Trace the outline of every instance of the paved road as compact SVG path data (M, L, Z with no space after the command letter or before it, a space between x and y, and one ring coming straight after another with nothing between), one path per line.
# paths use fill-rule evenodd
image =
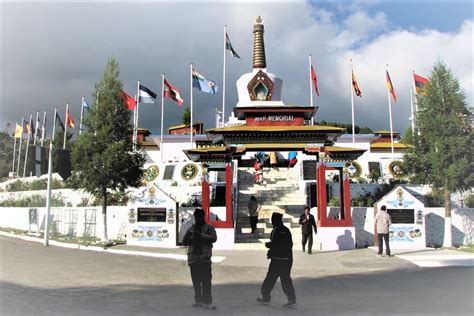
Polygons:
M400 268L396 268L395 261L373 261L376 265L385 263L391 268L372 270L367 262L366 273L357 258L365 252L347 252L347 258L353 257L355 267L351 268L350 262L346 262L348 274L341 274L337 267L335 275L328 270L324 273L315 273L314 267L305 271L299 265L294 274L294 281L298 299L298 308L286 311L280 307L286 300L278 283L275 289L272 304L268 306L262 306L254 302L267 269L259 264L239 265L219 264L213 267L214 282L213 293L217 311L196 310L191 307L193 295L188 267L174 260L128 256L57 248L8 238L0 237L1 263L0 314L5 315L205 315L211 314L228 315L419 315L470 315L474 312L472 299L474 268L468 267L420 268L411 264L400 264ZM241 251L249 264L256 259ZM324 254L319 254L311 258L324 260Z

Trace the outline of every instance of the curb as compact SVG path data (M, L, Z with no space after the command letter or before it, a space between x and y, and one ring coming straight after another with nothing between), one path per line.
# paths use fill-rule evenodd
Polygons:
M49 243L52 246L60 247L64 248L98 252L102 252L121 255L125 255L140 256L146 257L168 259L186 262L187 260L187 255L182 254L162 253L156 253L139 251L127 250L105 249L101 247L93 246L86 246L78 244L71 243L67 243L59 242L54 240L50 240ZM19 239L32 242L43 243L43 239L35 237L18 235L11 233L0 231L0 236L2 236ZM212 263L220 263L227 257L221 256L212 256Z

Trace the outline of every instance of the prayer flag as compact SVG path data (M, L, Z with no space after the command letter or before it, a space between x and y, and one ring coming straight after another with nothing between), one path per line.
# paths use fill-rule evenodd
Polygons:
M157 96L158 95L146 87L140 84L139 87L139 102L146 103L156 103L155 101Z
M360 97L361 97L361 91L358 85L358 83L355 76L353 69L352 72L352 83L354 90L355 94Z
M14 136L16 138L21 138L22 136L23 130L22 126L17 123L16 122L16 126Z
M389 75L388 70L386 70L386 80L387 88L389 92L392 96L393 99L396 103L397 99L396 95L394 89L394 88L392 84L391 79Z
M416 92L418 95L421 92L425 84L429 82L429 80L428 79L418 75L414 73L413 72L415 86Z
M233 47L231 43L227 33L226 34L226 50L229 50L231 53L232 57L239 58L240 60L240 57L236 52Z
M320 95L319 92L318 88L318 84L316 74L312 65L311 66L311 77L315 91L316 91L318 97Z
M200 90L200 91L212 94L216 94L218 90L218 86L217 85L214 81L206 79L205 77L200 74L194 69L192 71L193 87L194 87Z
M123 92L122 90L121 95L126 105L129 110L133 110L136 106L137 105L136 100L124 91Z
M70 128L74 128L75 126L74 120L71 113L70 112L69 110L66 114L66 123L69 129Z
M173 100L181 107L184 101L181 96L179 90L172 85L168 82L167 82L165 78L164 83L165 85L163 93L163 97L171 98Z

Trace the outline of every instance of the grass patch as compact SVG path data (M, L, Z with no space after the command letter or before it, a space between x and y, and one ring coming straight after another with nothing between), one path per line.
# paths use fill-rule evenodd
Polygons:
M470 253L474 253L474 244L471 244L466 246L462 246L458 249L461 251Z

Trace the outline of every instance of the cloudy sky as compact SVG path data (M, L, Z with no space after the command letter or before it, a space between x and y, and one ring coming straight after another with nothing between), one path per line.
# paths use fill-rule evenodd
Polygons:
M473 95L473 6L470 0L360 1L266 1L255 3L248 1L139 1L75 1L3 1L1 8L1 110L0 127L3 131L7 125L39 111L47 110L50 119L55 106L63 115L67 101L74 117L79 120L81 95L91 102L94 86L100 78L108 58L115 57L119 62L125 89L132 95L136 92L136 81L141 80L142 84L160 94L162 72L181 92L187 106L189 102L189 65L192 61L196 69L207 78L215 80L222 88L223 46L223 28L226 24L232 44L242 59L227 57L226 98L226 116L238 101L235 82L241 75L252 70L252 30L255 17L261 14L265 24L265 41L268 70L284 80L283 97L286 104L309 105L308 54L312 54L319 84L320 97L315 97L315 103L320 107L315 119L351 123L350 58L362 92L362 98L355 98L355 124L378 129L389 129L389 119L385 72L386 63L399 100L392 104L395 130L402 132L410 125L410 90L413 70L428 77L436 60L443 60L458 78L471 106ZM205 122L205 128L215 127L215 108L222 108L222 94L209 95L194 90L194 119ZM140 108L140 127L160 133L161 101L157 104L143 104ZM165 100L165 127L180 124L183 110L170 100Z

